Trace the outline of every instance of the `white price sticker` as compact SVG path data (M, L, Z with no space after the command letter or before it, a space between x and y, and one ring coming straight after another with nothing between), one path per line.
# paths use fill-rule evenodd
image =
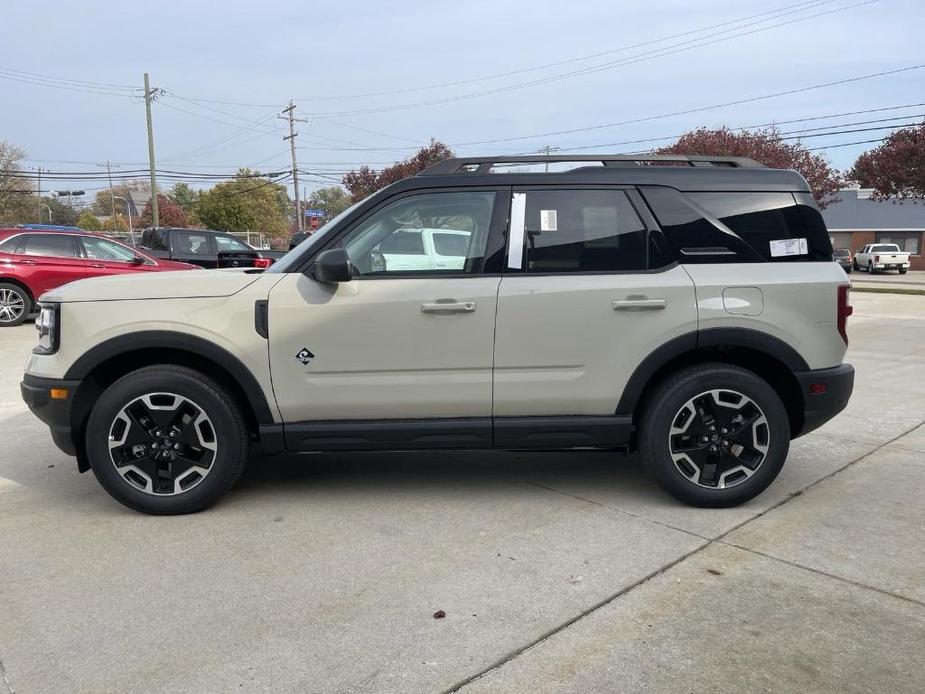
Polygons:
M773 240L769 241L770 251L770 255L774 257L804 255L808 254L808 243L806 238L791 238L793 239Z
M544 232L547 231L557 231L557 210L540 210L540 230Z

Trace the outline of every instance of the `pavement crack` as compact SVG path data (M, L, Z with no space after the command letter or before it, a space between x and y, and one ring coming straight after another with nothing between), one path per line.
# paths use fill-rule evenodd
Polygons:
M718 544L735 547L747 551L834 579L877 591L916 604L922 604L916 600L864 585L836 575L832 575L736 545L725 541L726 537L747 524L783 506L819 484L836 476L924 425L925 419L914 426L852 460L841 467L801 488L762 511L742 521L713 539L707 539L693 533L615 508L584 497L555 489L529 480L524 480L529 484L633 517L659 524L707 540L698 546L551 629L519 648L506 654L478 672L458 682L445 690L442 694L452 694L512 661L529 650L537 646L602 608L713 545Z
M11 683L8 678L6 671L3 664L2 660L0 660L0 678L5 686L8 694L15 694L15 691Z
M544 633L529 643L503 656L484 669L458 682L445 690L442 694L451 694L459 690L513 660L534 647L539 645L548 639L617 599L638 588L709 546L713 542L709 540L687 552L608 597Z
M782 563L786 565L842 582L864 589L870 590L884 595L911 603L921 607L925 608L925 602L852 579L825 571L774 555L747 547L736 543L718 539L717 543L748 552L761 557Z
M702 540L709 540L712 539L686 529L682 528L639 514L638 514L575 494L536 482L529 480L525 480L528 484L559 494L566 496L604 508L630 517L648 522L673 530L687 534Z

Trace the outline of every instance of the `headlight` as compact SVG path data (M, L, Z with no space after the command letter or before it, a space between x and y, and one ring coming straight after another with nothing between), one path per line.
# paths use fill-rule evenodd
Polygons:
M47 355L55 353L58 349L60 336L59 315L60 304L40 304L40 311L35 323L36 328L39 334L38 344L32 351L36 354Z

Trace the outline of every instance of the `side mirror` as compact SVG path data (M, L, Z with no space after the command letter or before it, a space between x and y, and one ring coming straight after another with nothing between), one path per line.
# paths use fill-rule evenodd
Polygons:
M333 248L322 252L315 258L312 268L312 277L322 283L337 283L350 281L352 277L352 265L346 251L341 248Z
M140 255L134 255L131 261L133 265L134 264L137 265L141 265L145 263L146 262L144 257Z

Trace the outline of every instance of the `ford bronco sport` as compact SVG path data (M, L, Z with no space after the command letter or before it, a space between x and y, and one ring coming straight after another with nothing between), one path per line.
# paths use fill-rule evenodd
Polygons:
M765 168L747 159L712 157L537 156L446 160L380 191L345 211L267 270L198 271L83 280L48 292L41 299L38 345L27 363L21 393L33 412L50 426L53 439L121 503L155 515L203 510L236 483L255 441L265 453L381 449L638 450L645 465L666 490L686 503L715 507L739 504L762 492L779 474L792 439L821 425L845 407L853 387L853 367L844 363L849 281L832 259L831 241L805 181L797 172ZM394 252L415 229L419 238L448 230L454 263L408 268ZM562 171L532 172L537 164Z

